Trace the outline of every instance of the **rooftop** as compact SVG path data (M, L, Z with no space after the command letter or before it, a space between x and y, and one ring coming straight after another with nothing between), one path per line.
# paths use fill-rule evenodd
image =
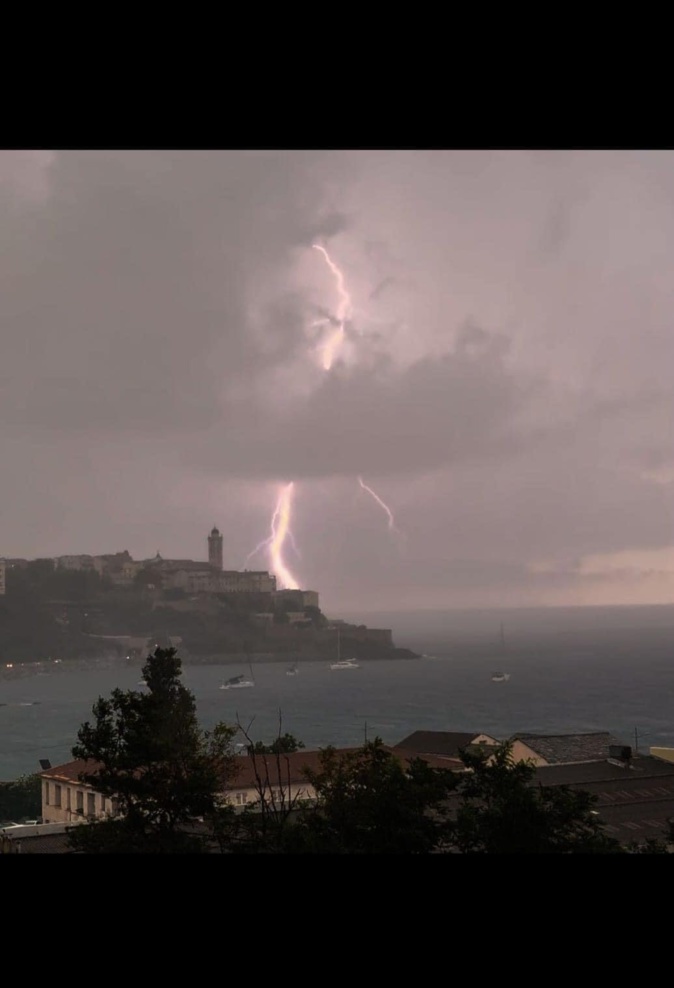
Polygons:
M68 762L58 766L52 767L40 773L43 778L57 782L74 783L81 783L80 774L95 774L99 767L99 763L79 759Z
M394 750L403 750L410 753L439 755L459 760L461 752L472 744L479 737L490 737L480 732L451 732L429 731L417 731L404 739L395 746Z
M268 780L271 785L296 784L306 781L305 773L307 769L316 772L320 770L323 750L303 751L278 756L272 755L255 755L255 761L251 755L240 756L236 762L240 763L238 775L229 785L228 789L254 788L256 784L256 772L262 778L266 780L268 772ZM462 764L445 757L438 757L426 754L423 759L432 767L450 769L463 768ZM392 754L405 765L420 756L417 752L400 750L384 746L384 750ZM334 749L337 757L359 752L363 748Z
M575 734L549 735L530 733L517 733L510 739L521 741L549 764L568 764L606 760L609 756L609 746L624 744L607 732L592 732Z
M623 843L642 842L649 838L665 839L669 821L674 818L674 764L664 762L650 756L636 756L624 767L605 761L540 767L536 771L535 782L547 786L567 786L589 792L597 798L596 808L608 834Z

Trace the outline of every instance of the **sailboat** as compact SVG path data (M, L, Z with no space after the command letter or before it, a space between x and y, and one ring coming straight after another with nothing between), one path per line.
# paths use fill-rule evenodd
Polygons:
M296 676L298 673L298 663L294 663L293 665L289 667L286 671L286 676Z
M234 676L226 680L219 688L222 690L245 688L250 688L255 686L254 678L251 664L249 659L248 663L250 671L250 679L248 679L243 675Z
M502 671L495 671L491 675L492 682L507 682L510 678L510 674ZM504 654L506 649L503 623L501 621L500 630L500 637L501 653Z
M359 668L359 664L355 658L344 660L340 660L341 648L341 636L339 628L337 631L337 661L330 665L331 670L337 670Z

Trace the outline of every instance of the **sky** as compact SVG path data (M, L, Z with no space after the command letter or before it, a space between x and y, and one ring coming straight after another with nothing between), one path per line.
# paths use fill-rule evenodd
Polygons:
M291 532L283 557L300 586L319 590L325 611L666 603L674 601L674 278L674 151L419 150L131 150L0 150L0 459L3 479L0 556L38 557L128 550L133 557L206 558L206 535L215 523L223 533L225 568L269 568L266 550L245 558L266 535L281 486L293 482ZM325 345L336 331L339 341L328 369ZM391 508L395 524L360 482L358 477ZM343 274L343 292L322 251Z

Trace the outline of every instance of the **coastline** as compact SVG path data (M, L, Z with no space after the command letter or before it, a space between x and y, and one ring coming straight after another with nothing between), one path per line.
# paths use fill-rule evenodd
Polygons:
M10 668L0 666L0 681L42 676L52 676L75 671L90 671L128 667L140 669L145 662L146 657L127 660L118 656L19 663L13 663ZM304 652L253 652L243 653L181 655L183 666L206 665L216 665L229 666L246 664L265 663L291 664L322 663L334 660L334 656L326 652L309 655ZM421 655L404 648L393 648L356 656L359 662L376 662L388 660L406 661L420 659Z

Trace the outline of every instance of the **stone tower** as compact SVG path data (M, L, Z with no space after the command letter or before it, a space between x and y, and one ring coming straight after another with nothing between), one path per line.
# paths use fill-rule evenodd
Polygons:
M208 538L208 550L209 564L222 572L223 566L223 538L218 529L214 526Z

